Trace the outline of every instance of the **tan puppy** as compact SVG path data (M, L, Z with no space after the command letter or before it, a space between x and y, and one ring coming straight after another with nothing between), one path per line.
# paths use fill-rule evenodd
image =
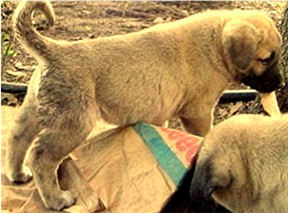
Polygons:
M58 41L41 35L32 28L31 15L35 9L42 10L51 25L54 21L54 14L50 2L25 2L20 5L16 12L14 22L16 32L20 41L39 62L39 66L32 77L27 96L22 106L22 114L17 118L15 127L8 142L7 159L7 175L10 180L16 182L25 182L32 176L23 164L27 149L33 141L27 160L44 203L48 208L59 209L72 205L74 201L72 194L60 190L55 172L62 159L85 140L98 121L103 120L114 125L127 125L142 121L158 125L175 116L180 117L189 132L204 135L210 130L212 120L213 108L222 92L231 81L243 82L262 92L271 92L283 84L283 77L277 67L281 44L281 39L271 19L259 12L253 11L211 11L171 23L164 24L131 34L74 42Z
M271 212L284 213L288 212L288 133L288 115L277 117L269 117L257 115L240 115L229 119L221 123L212 130L205 138L198 157L197 163L190 190L193 199L200 200L207 197L212 194L213 198L222 205L233 212L240 213L256 213Z

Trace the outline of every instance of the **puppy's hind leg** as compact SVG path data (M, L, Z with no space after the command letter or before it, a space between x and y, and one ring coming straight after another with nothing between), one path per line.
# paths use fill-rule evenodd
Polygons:
M5 164L6 174L7 178L12 182L19 183L26 182L31 179L32 175L29 168L24 165L24 161L26 154L27 150L32 142L35 136L40 130L40 126L37 121L36 114L36 109L37 107L31 94L27 94L25 100L20 109L21 110L16 119L9 135L7 143L6 158L6 166Z
M74 204L75 200L72 194L68 191L62 191L60 188L57 176L57 170L60 164L65 157L82 142L83 142L93 127L85 121L89 119L84 120L84 116L78 117L76 112L64 113L62 112L51 124L41 131L34 141L29 153L27 162L31 168L34 180L42 200L47 208L56 210L60 210L66 207L68 207Z

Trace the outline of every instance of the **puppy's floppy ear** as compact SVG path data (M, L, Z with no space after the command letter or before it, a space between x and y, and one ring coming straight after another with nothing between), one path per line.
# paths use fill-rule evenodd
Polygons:
M231 62L239 68L243 70L247 69L252 61L256 51L257 45L260 40L260 31L256 29L254 25L248 22L239 20L232 20L225 24L222 34L222 43L224 50L224 54L230 58Z
M226 165L221 164L217 165L213 162L213 157L209 157L209 158L201 162L201 161L197 164L195 172L191 183L190 190L190 195L193 201L194 200L207 200L215 190L226 187L231 184L233 179L231 173L229 169Z

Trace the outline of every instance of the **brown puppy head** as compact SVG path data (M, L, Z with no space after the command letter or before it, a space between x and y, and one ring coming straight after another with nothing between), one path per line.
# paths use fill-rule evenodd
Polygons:
M254 11L246 11L238 18L230 19L226 24L223 30L222 37L222 43L224 50L224 54L233 67L236 71L235 78L236 81L241 82L252 88L264 93L272 92L273 91L284 86L284 77L278 66L281 50L281 37L272 20L261 13Z

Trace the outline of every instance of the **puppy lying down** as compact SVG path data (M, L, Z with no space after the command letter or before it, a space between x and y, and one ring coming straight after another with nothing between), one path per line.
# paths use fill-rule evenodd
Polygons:
M256 213L271 212L284 213L288 212L288 136L288 115L270 117L258 115L239 115L229 119L216 126L205 138L199 154L195 171L190 189L190 193L193 199L202 200L212 195L214 199L225 207L233 212L243 212Z

